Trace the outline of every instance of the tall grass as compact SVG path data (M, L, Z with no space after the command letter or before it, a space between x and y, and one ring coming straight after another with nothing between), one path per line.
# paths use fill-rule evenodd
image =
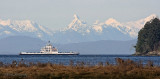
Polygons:
M159 79L160 77L160 67L158 66L154 66L154 63L151 61L147 61L149 62L145 65L141 63L144 63L140 61L139 62L135 62L129 59L125 60L124 60L120 58L115 58L116 64L111 64L108 62L104 63L100 62L98 64L94 65L92 65L88 62L89 63L81 62L76 62L76 63L71 60L69 64L70 65L63 65L62 63L58 64L48 63L39 63L41 62L33 63L32 62L28 63L24 62L24 60L19 61L21 62L14 61L13 60L11 64L3 64L3 62L0 62L0 79L89 79L87 78L92 79Z

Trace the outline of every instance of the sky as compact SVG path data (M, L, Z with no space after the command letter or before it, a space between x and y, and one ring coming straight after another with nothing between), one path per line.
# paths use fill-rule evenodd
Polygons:
M109 18L113 18L121 22L134 21L139 19L144 18L152 14L158 14L156 15L160 16L160 4L159 6L160 0L0 0L0 19L4 19L4 20L8 19L15 20L30 20L35 22L41 25L49 28L53 30L55 30L66 27L73 19L73 15L76 14L80 17L80 19L87 22L87 24L93 24L96 20L100 20L98 21L103 22Z

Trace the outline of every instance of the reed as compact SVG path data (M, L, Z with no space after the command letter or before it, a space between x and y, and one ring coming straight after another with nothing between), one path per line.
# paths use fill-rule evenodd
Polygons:
M70 65L63 65L62 63L58 64L49 63L39 63L41 62L33 63L31 62L27 63L22 60L20 62L14 61L10 64L3 64L3 62L0 62L0 79L89 79L112 79L159 79L160 77L160 66L155 66L153 62L151 61L147 61L149 62L145 65L141 63L144 63L140 61L139 62L135 62L129 59L125 60L124 60L120 58L115 58L116 64L110 64L110 63L106 61L106 63L99 62L97 65L92 65L88 62L75 62L71 60L69 64Z

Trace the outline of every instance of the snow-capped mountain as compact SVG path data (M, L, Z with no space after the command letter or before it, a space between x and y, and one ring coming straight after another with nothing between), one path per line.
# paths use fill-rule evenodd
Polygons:
M0 39L9 36L25 36L36 37L46 41L50 40L55 43L75 43L92 41L107 40L127 40L136 39L138 34L138 32L144 25L147 21L149 21L154 18L157 17L155 14L153 14L143 19L142 19L135 21L126 22L124 23L120 22L113 18L110 18L103 22L96 21L92 24L88 24L84 21L81 20L76 14L73 16L74 18L68 26L63 29L55 31L51 31L44 27L36 23L29 20L1 20L0 18Z
M26 36L35 37L45 40L49 40L47 39L51 38L52 34L48 29L29 20L4 20L0 19L0 38L3 38L9 36Z
M69 31L75 31L82 34L83 35L87 33L88 33L90 28L88 26L86 22L80 20L79 17L79 15L78 17L75 13L74 15L74 19L68 26L68 27L60 31L63 31L61 32L67 31L71 30Z
M158 17L154 14L151 15L143 19L138 20L136 21L132 21L123 23L118 21L113 18L110 18L108 19L104 22L99 22L98 20L94 23L90 25L83 21L76 15L74 15L74 18L72 22L64 29L60 31L57 31L54 35L54 41L58 43L65 43L82 42L92 41L105 40L127 40L136 39L138 34L138 32L142 27L143 29L144 24L148 21L156 17Z
M121 23L126 27L127 27L131 29L131 32L128 33L133 37L137 37L139 30L143 28L146 22L150 21L150 20L155 18L158 17L156 14L153 14L143 19L138 20L136 21L132 21L124 23Z
M138 32L142 27L143 29L144 24L154 18L157 17L155 14L153 14L143 19L136 21L127 22L125 23L121 23L112 18L110 18L103 23L103 22L98 24L98 26L95 27L101 28L101 32L103 27L104 25L104 29L107 27L111 27L116 29L120 31L124 34L128 34L131 38L136 38L138 34ZM97 30L97 29L97 28L95 28L94 28L95 26L93 25L94 27L93 27L95 30Z

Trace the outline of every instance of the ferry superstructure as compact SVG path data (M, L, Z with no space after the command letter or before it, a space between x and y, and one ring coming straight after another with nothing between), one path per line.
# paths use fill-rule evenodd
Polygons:
M40 51L41 52L20 52L20 55L79 55L79 53L77 52L58 52L58 50L55 46L54 48L51 43L50 44L50 40L46 45L47 46L42 47Z

